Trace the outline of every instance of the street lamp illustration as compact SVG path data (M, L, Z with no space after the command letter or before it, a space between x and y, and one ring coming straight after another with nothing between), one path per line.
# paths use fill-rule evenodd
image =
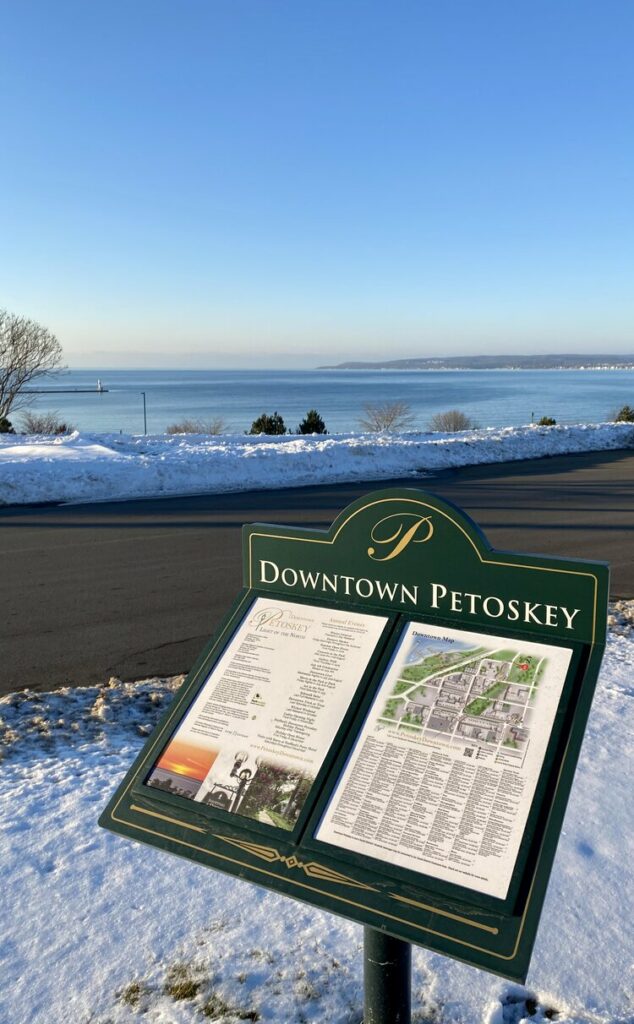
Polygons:
M248 753L243 751L235 753L234 758L234 764L229 777L239 777L241 767L248 759Z
M230 809L233 813L237 812L240 806L244 793L250 782L253 774L250 769L242 769L236 774L239 780L235 797Z
M248 751L239 751L234 756L234 763L228 777L237 780L237 785L229 785L218 782L213 783L211 791L205 797L205 802L233 813L238 813L247 789L253 781L259 767L261 767L262 761L260 757L255 757L255 770L242 767L249 758Z

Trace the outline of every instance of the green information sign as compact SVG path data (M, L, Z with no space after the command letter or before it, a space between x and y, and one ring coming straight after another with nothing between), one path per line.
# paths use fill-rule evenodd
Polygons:
M524 981L605 644L609 570L602 564L494 551L464 512L420 489L376 492L350 505L325 532L255 524L244 529L244 586L228 615L102 815L99 823L115 832L224 871L511 979Z

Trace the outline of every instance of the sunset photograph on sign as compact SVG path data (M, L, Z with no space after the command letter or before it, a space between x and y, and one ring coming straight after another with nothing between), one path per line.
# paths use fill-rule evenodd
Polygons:
M148 780L148 785L181 795L192 797L199 788L212 766L218 755L218 750L175 739L167 747L158 760Z

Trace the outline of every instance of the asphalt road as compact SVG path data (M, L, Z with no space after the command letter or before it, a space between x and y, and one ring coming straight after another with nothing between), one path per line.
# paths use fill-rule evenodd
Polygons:
M187 671L241 585L240 528L244 523L260 521L326 528L341 509L364 492L391 486L422 486L460 505L483 528L494 548L596 559L611 562L613 597L634 597L634 453L619 451L470 468L433 477L260 492L100 504L0 510L0 556L2 560L2 605L0 617L0 693L28 686L38 689L103 682L114 674L126 679Z

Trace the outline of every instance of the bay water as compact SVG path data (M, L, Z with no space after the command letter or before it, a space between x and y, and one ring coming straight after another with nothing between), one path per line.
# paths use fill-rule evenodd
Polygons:
M365 403L406 402L415 418L410 430L426 430L433 414L458 408L483 427L517 426L548 416L563 424L607 421L625 404L634 405L634 370L490 370L478 371L276 370L172 370L71 370L42 381L39 386L48 389L91 388L91 393L51 393L32 395L31 407L34 411L55 410L61 419L82 432L144 433L143 394L145 398L147 433L163 433L169 425L186 419L223 419L228 432L244 433L261 413L279 412L293 432L310 408L318 409L330 433L359 431ZM10 417L19 431L21 417L18 411ZM96 392L98 380L106 391Z

